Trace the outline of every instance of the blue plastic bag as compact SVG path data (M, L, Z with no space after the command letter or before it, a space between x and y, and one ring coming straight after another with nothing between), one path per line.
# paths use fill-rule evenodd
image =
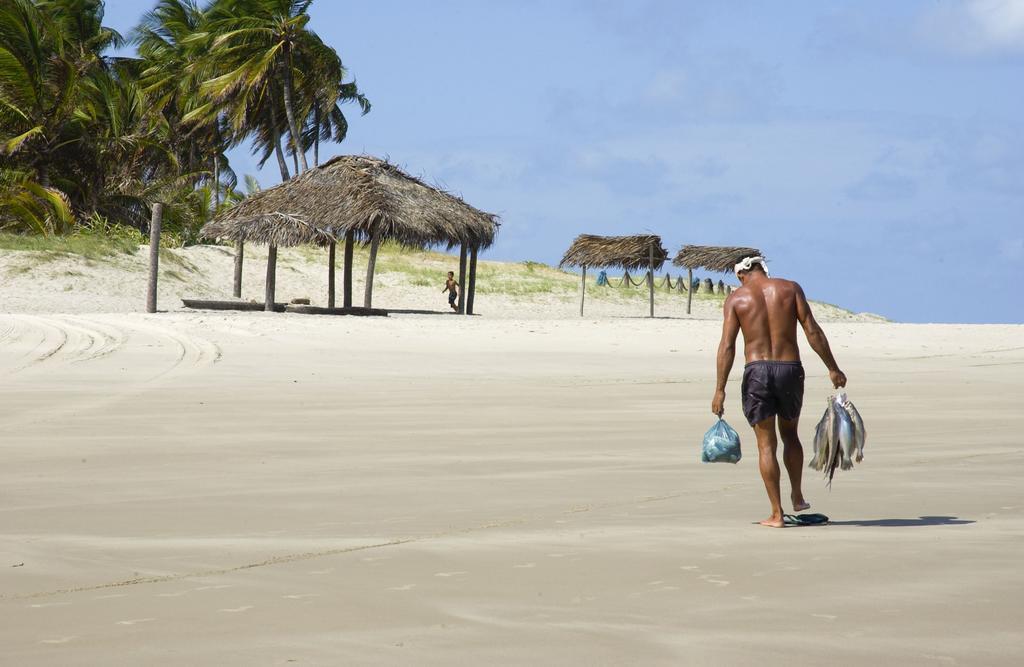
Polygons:
M701 456L701 461L705 463L713 463L722 462L736 464L741 458L741 452L740 439L736 431L723 420L721 418L704 434Z

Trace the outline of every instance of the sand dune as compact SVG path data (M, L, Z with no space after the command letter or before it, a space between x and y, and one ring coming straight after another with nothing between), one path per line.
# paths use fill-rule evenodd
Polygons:
M681 664L1020 664L1020 545L1024 533L1021 327L833 323L826 327L870 431L864 464L839 475L830 493L810 470L806 494L833 526L773 531L750 524L767 512L749 430L740 427L746 458L737 466L698 464L698 444L709 424L716 321L461 318L457 317L324 318L256 313L52 314L0 314L0 415L5 463L0 469L0 645L7 664ZM825 369L808 358L807 438L828 391ZM740 428L737 381L730 385L726 418Z
M94 313L99 312L138 312L144 309L148 266L148 246L141 247L134 255L118 254L92 259L50 252L0 251L0 273L5 283L0 293L0 312ZM475 312L493 319L542 319L571 317L579 312L579 278L541 264L482 261ZM378 272L374 285L374 305L382 308L448 310L446 298L441 292L447 270L458 271L458 256L385 247L378 261ZM173 311L183 309L181 298L231 299L233 268L233 249L221 245L162 250L159 309ZM309 248L281 249L277 277L277 300L305 298L320 306L327 304L327 271L325 251ZM585 313L592 318L647 316L649 295L642 289L597 288L591 279ZM686 295L658 289L656 297L657 316L720 320L722 297L697 294L690 317L686 315ZM243 299L264 300L266 248L254 247L245 249ZM877 316L851 313L838 307L818 303L818 316L825 321L880 321ZM365 249L357 250L354 265L354 303L362 306L365 281ZM339 302L341 274L339 259L338 278Z

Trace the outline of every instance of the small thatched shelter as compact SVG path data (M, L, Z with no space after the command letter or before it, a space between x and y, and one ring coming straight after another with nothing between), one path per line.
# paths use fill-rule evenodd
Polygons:
M648 277L650 308L650 317L654 317L654 272L662 267L668 256L668 252L662 245L660 235L604 236L584 234L577 237L566 252L558 266L579 266L582 270L582 285L580 314L583 315L585 297L586 271L588 267L611 267L638 270L646 267L649 271Z
M692 286L692 273L694 269L703 269L720 273L732 271L736 263L747 257L762 255L761 251L755 248L745 247L705 246L687 245L681 248L673 261L676 266L685 267L688 271L688 286ZM687 307L687 313L691 313L692 293L692 288L688 294Z
M268 244L271 251L268 261L267 308L272 308L276 247L312 244L328 247L330 252L329 283L329 307L333 307L334 284L333 273L334 246L342 237L346 241L343 287L344 307L351 308L351 267L353 246L356 241L371 244L364 305L371 307L374 266L379 243L389 240L416 247L442 246L449 248L460 246L460 286L467 287L465 279L467 252L471 255L468 289L460 289L460 312L472 312L477 253L493 244L499 224L497 216L472 207L460 198L431 186L384 160L368 156L339 156L284 183L256 193L203 227L202 234L207 237Z

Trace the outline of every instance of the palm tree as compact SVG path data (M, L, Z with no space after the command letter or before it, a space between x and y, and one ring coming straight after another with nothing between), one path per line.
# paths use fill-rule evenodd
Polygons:
M295 162L294 174L309 168L305 152L311 148L318 164L320 140L342 141L349 127L340 105L355 101L366 114L370 103L347 77L338 54L308 29L310 0L159 0L130 36L138 49L138 58L112 58L105 53L122 42L121 36L103 25L103 0L0 0L0 226L47 233L68 231L76 218L102 218L143 228L148 222L148 207L155 201L164 201L167 227L179 227L186 239L193 228L231 202L237 183L225 153L247 140L265 161L275 154L283 179L289 179L288 153Z
M77 114L80 97L80 82L105 65L97 50L120 39L116 33L101 27L102 3L97 1L73 0L34 3L29 0L6 0L0 7L0 154L6 157L0 178L0 199L4 203L2 225L45 233L64 231L73 223L72 203L64 191L51 185L54 164L61 164L57 154L67 152L81 140L83 125Z
M308 168L299 121L312 106L312 99L306 92L307 80L332 81L340 86L343 70L338 54L307 28L309 17L307 11L313 0L220 0L211 7L209 29L212 38L207 62L217 63L221 73L203 83L201 90L210 96L212 105L228 103L234 110L229 114L232 127L240 131L255 114L263 127L266 143L276 144L283 125L287 130L290 151L297 159L303 172ZM283 175L287 168L279 155ZM284 111L281 119L278 108Z
M0 152L10 155L22 151L20 162L34 174L34 179L44 188L49 187L49 168L53 161L52 153L62 145L63 136L74 116L77 99L76 94L81 71L71 52L65 52L67 44L59 23L29 0L9 0L0 9L0 126L3 130Z
M238 184L226 155L227 150L241 141L245 135L231 132L224 114L215 112L189 116L194 110L205 106L198 88L205 72L193 64L208 49L210 38L206 30L208 15L192 0L158 0L156 7L145 15L140 24L132 33L132 41L137 45L140 58L139 79L143 88L168 123L171 144L183 171L194 173L212 187L214 208L219 207L222 191L230 191Z

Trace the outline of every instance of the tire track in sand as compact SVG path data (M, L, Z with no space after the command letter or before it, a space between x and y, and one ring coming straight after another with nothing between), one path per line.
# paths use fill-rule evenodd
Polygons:
M4 372L2 349L0 347L0 371L7 380L17 381L22 376L34 382L56 376L58 386L62 384L59 377L62 372L81 377L82 367L93 364L121 365L120 354L140 353L139 348L156 348L165 350L160 354L141 353L145 357L160 358L159 362L142 364L141 369L156 367L154 373L146 372L132 379L125 378L103 383L103 392L83 392L70 398L57 407L51 405L44 411L30 409L20 413L0 414L0 423L5 428L52 421L124 401L161 387L177 378L199 372L217 363L221 357L221 349L212 341L151 322L122 317L104 318L16 315L9 326L18 336L35 344L17 358L15 367ZM137 361L124 364L129 368L141 368Z

